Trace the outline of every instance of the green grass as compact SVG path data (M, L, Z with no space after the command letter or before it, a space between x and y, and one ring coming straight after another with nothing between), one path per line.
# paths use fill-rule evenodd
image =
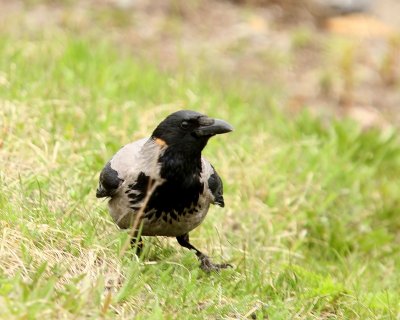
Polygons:
M182 68L175 73L162 73L149 63L117 51L106 41L56 31L28 36L0 34L0 182L2 186L0 196L0 319L112 318L123 319L205 319L249 318L288 319L397 319L400 314L400 233L399 207L400 145L397 133L362 132L351 122L334 122L326 126L306 113L294 117L282 113L276 103L279 93L238 80L217 78L211 73ZM140 262L131 251L120 257L120 251L128 235L116 228L107 212L106 203L94 198L98 175L104 164L119 147L128 142L147 135L164 116L180 108L194 109L229 121L237 129L231 134L218 137L210 142L205 152L225 181L226 209L212 208L205 222L191 234L194 244L219 261L228 261L235 265L233 269L214 274L204 274L199 268L194 254L182 248L171 238L145 239L146 253Z

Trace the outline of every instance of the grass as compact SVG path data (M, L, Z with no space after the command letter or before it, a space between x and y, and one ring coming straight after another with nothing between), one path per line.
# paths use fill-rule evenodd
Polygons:
M397 319L400 313L399 197L400 147L398 133L363 132L352 122L335 122L325 125L306 113L295 116L284 114L276 104L278 93L239 80L219 78L210 73L183 67L175 73L163 73L147 62L116 50L107 41L55 31L31 35L0 33L0 108L1 120L0 143L1 179L0 208L0 319L70 318L143 319L265 318L272 319ZM226 209L212 208L205 222L191 234L194 244L219 261L230 261L236 268L216 274L205 274L199 268L194 254L180 248L172 238L145 239L146 252L140 261L130 251L120 258L120 252L127 235L116 228L108 214L105 203L94 197L99 172L104 164L121 145L147 135L164 116L180 108L189 108L228 120L236 129L234 133L214 138L204 152L224 178Z

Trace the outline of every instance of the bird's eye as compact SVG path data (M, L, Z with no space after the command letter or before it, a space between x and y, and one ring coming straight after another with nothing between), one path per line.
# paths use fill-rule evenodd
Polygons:
M180 125L181 128L184 129L188 129L189 127L189 122L185 121L182 121Z

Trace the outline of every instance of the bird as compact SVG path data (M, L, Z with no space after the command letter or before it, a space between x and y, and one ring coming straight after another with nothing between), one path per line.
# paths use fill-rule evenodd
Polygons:
M180 110L171 114L161 121L149 137L125 145L107 162L100 174L98 187L96 193L96 198L109 198L108 207L111 216L120 229L127 229L136 227L134 241L141 244L141 236L160 236L175 237L180 246L194 251L200 262L200 268L206 272L217 271L232 266L228 263L216 264L211 261L209 257L191 244L189 238L189 232L199 226L206 216L211 204L224 207L223 182L215 169L209 161L202 156L202 152L211 137L233 131L233 127L226 121L209 117L199 112L188 110ZM134 226L134 222L139 217L140 227Z

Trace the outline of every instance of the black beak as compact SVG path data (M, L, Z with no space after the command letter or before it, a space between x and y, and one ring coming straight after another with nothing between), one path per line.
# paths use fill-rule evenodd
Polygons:
M223 120L205 117L200 120L200 127L194 131L195 135L199 137L202 136L214 136L212 135L227 133L233 131L233 127L228 123Z

